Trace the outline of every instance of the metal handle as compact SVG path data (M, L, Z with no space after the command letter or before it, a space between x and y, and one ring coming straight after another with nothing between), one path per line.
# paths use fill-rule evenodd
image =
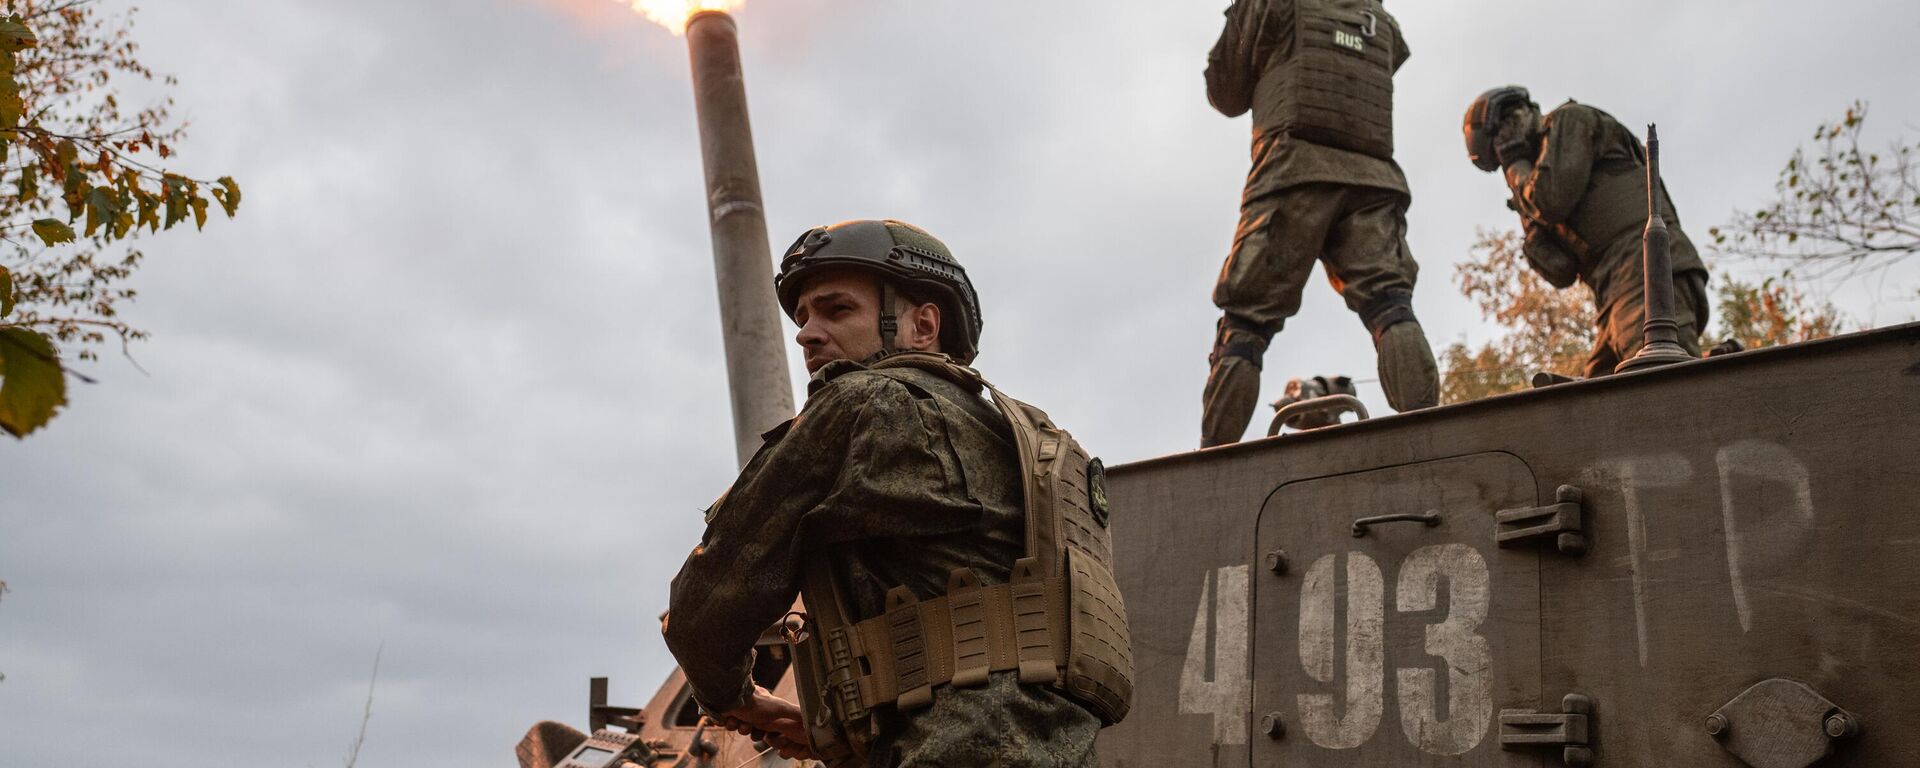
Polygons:
M1290 404L1278 410L1266 434L1270 437L1277 435L1288 419L1296 416L1314 412L1347 410L1355 413L1360 421L1368 419L1369 415L1364 403L1353 395L1337 394L1304 400Z
M1352 524L1352 536L1356 538L1365 538L1368 526L1396 522L1422 522L1428 527L1437 527L1441 522L1441 517L1438 510L1430 510L1423 513L1402 513L1373 516L1355 520Z

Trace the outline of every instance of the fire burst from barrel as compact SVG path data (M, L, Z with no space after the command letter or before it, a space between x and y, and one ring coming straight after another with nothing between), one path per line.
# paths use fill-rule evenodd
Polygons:
M740 7L745 0L614 0L614 2L628 6L678 35L684 34L687 23L693 14L703 11L718 11L729 12Z

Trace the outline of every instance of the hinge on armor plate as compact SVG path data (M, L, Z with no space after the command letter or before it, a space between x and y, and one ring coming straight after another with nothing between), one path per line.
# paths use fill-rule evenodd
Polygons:
M1562 713L1542 713L1530 710L1502 710L1500 716L1500 743L1503 750L1531 748L1561 748L1563 763L1573 768L1584 768L1593 764L1593 752L1588 745L1592 700L1583 694L1569 694L1562 698Z
M1544 506L1499 510L1496 515L1496 541L1500 548L1519 547L1543 538L1550 538L1562 554L1577 557L1586 553L1587 540L1583 532L1583 494L1580 488L1569 485L1561 485L1555 491L1555 503Z

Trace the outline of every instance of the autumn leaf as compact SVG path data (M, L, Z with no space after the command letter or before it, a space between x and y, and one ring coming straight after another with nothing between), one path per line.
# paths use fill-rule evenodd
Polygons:
M230 176L207 182L155 162L174 158L186 126L168 115L171 97L137 111L122 107L129 94L120 85L144 80L171 87L175 79L157 75L138 57L129 19L92 0L10 0L0 12L0 164L15 174L13 199L0 190L0 207L11 211L16 251L35 238L51 251L44 255L24 251L0 273L0 313L11 319L31 317L33 332L0 323L0 427L17 436L37 430L65 404L66 361L95 359L92 347L116 335L122 343L137 341L147 334L118 315L118 305L136 294L124 285L140 262L140 250L131 248L122 258L98 259L97 248L51 248L89 238L94 246L160 232L188 219L202 228L214 203L231 219L241 203L241 188ZM150 153L145 164L128 158L139 151Z
M19 439L45 425L60 407L66 404L66 381L56 350L47 336L19 327L0 328L0 428Z
M32 230L48 246L74 241L76 237L74 230L67 224L51 218L44 218L32 222Z
M237 183L231 176L223 176L216 181L218 186L212 192L215 198L221 205L226 215L230 218L234 217L241 202L241 192Z
M10 55L37 45L37 38L31 29L25 25L18 16L10 15L0 18L0 54Z

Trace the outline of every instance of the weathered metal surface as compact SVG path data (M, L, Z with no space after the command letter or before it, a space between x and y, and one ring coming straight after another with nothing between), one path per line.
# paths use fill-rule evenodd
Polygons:
M1499 721L1501 748L1510 750L1544 748L1558 752L1561 762L1573 768L1583 768L1593 763L1593 753L1590 745L1592 701L1589 697L1579 694L1568 694L1562 698L1559 711L1545 713L1528 710L1502 710Z
M1794 681L1776 678L1757 683L1708 717L1708 734L1721 741L1727 751L1753 768L1807 768L1833 753L1838 741L1856 736L1860 729L1853 716L1805 685Z
M726 12L708 11L690 17L686 31L691 62L708 201L712 242L738 462L743 467L761 445L761 434L795 415L792 389L788 376L782 320L774 294L772 264L734 22Z
M1487 737L1496 710L1512 702L1538 699L1539 622L1488 623L1496 608L1505 616L1538 615L1538 550L1502 550L1495 545L1494 516L1498 509L1534 502L1536 482L1524 464L1508 453L1490 452L1284 483L1264 502L1254 536L1262 550L1284 545L1303 564L1296 575L1252 577L1251 694L1255 711L1275 711L1289 726L1290 739L1251 742L1252 766L1415 764L1426 755L1470 755L1491 765L1535 765L1530 756L1501 756L1498 742ZM1182 705L1208 685L1190 655L1182 676Z
M1583 494L1577 486L1563 485L1555 489L1555 503L1537 507L1525 507L1501 510L1495 515L1500 528L1496 536L1500 547L1533 546L1539 539L1551 542L1561 554L1578 557L1585 553L1587 544L1582 528L1584 515Z
M1783 678L1806 684L1849 714L1823 767L1920 765L1920 654L1919 500L1905 490L1920 482L1920 324L1799 345L1749 352L1115 467L1109 481L1118 576L1130 608L1139 684L1131 717L1102 736L1101 759L1108 766L1212 765L1447 766L1559 765L1558 753L1499 749L1499 711L1555 712L1568 691L1592 697L1588 735L1594 766L1742 766L1702 724L1759 680ZM1549 545L1500 548L1497 512L1552 503L1560 485L1579 486L1584 557L1563 557ZM1442 509L1440 526L1392 524L1351 537L1355 518ZM1485 674L1471 662L1484 643Z

